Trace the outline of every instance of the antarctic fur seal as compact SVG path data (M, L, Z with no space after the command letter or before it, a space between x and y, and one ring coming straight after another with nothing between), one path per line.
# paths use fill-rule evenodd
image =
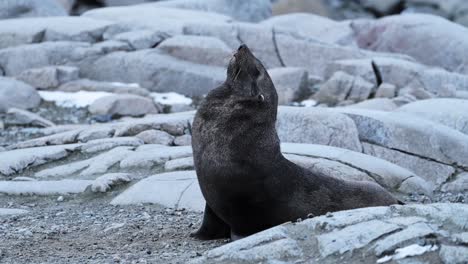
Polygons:
M246 45L241 45L229 63L226 82L219 87L210 91L199 107L193 123L192 132L192 143L195 167L201 190L206 202L206 207L202 227L192 235L200 239L217 239L231 236L233 240L244 237L288 221L305 218L310 214L317 216L331 212L356 208L397 204L397 200L383 188L374 183L366 182L345 181L326 175L316 174L287 160L280 151L280 143L275 126L277 114L278 98L274 85L262 63L255 57Z

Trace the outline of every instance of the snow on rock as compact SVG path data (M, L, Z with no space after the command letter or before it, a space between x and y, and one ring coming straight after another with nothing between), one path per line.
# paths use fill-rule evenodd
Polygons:
M154 100L157 104L158 103L165 105L172 105L181 104L188 105L192 104L192 99L189 98L181 94L180 94L173 92L170 92L166 93L151 93L150 95Z
M132 186L111 201L111 204L116 205L138 204L145 203L153 203L176 209L183 208L192 211L203 211L205 206L205 202L200 190L195 171L179 171L159 174L143 179Z
M399 248L395 250L395 255L391 256L386 256L377 260L377 263L384 263L391 260L396 260L403 259L409 257L422 255L426 253L427 252L435 251L439 248L438 247L437 245L430 245L422 246L417 244L413 244L403 248Z
M73 107L80 108L87 107L94 103L98 99L108 96L113 95L112 93L104 92L84 91L80 91L73 93L58 91L39 91L39 95L46 101L54 102L57 106L64 107Z
M120 184L127 183L131 181L130 174L124 173L109 173L111 174L106 174L99 177L95 180L93 182L90 186L92 192L106 192L110 190L113 187Z
M0 217L4 216L19 215L28 213L28 211L23 209L19 209L5 208L0 208Z
M74 193L81 193L85 191L86 187L93 183L93 181L87 180L63 180L59 181L28 181L24 182L10 181L0 181L0 193L4 194L13 195L62 195Z

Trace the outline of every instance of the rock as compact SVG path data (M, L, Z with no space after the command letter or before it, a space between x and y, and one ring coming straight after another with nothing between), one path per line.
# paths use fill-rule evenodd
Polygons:
M449 72L439 68L431 68L415 62L408 59L384 57L375 57L372 59L362 59L340 60L335 61L327 66L325 76L332 76L336 71L343 71L350 75L363 77L367 82L375 83L376 79L371 63L373 62L381 73L382 81L391 83L398 88L408 87L414 89L424 90L434 97L456 97L456 92L455 88L461 90L467 90L468 79L466 75Z
M143 96L148 96L150 92L146 89L142 88L137 84L135 84L112 82L103 82L86 79L82 79L73 81L62 84L57 90L68 92L91 91L96 92L94 91L122 94L133 94Z
M88 57L99 56L101 51L92 51L90 44L82 42L65 42L59 41L57 42L47 42L35 44L16 46L0 50L0 66L4 71L6 76L17 76L22 72L29 69L37 68L54 65L62 65L70 63L78 63ZM18 60L19 56L23 59Z
M270 0L263 0L255 1L255 3L246 2L241 0L236 0L232 1L228 0L206 0L202 2L194 0L176 0L169 2L160 2L153 5L157 6L172 7L178 8L199 10L209 12L214 12L224 14L234 18L235 19L241 21L258 22L271 16L271 4Z
M287 223L208 251L201 257L191 261L190 264L201 263L308 263L314 262L325 263L336 263L345 260L350 263L384 263L384 257L399 263L439 263L441 259L447 263L464 263L467 248L459 242L455 244L444 239L463 231L464 227L453 225L460 218L455 214L446 214L450 212L457 212L464 217L468 217L468 205L444 204L414 205L365 208L338 212L308 219L299 223ZM439 254L433 252L438 249L437 244L441 247ZM428 245L423 247L415 243Z
M198 185L197 178L194 171L182 171L180 172L174 172L159 174L143 179L132 186L111 201L111 204L116 205L122 205L148 203L153 203L176 209L184 208L190 211L196 211L200 212L204 210L205 202Z
M183 135L175 138L174 143L177 146L191 146L192 142L192 138L191 135Z
M391 100L387 98L373 98L375 99L366 100L359 103L346 106L346 107L351 108L366 109L384 111L392 111L398 108L398 106Z
M110 190L113 187L120 184L130 182L130 175L125 173L109 173L111 174L106 174L99 177L95 180L93 182L90 186L92 192L106 192Z
M468 157L468 136L460 132L439 124L419 118L405 114L393 112L392 113L357 109L340 108L339 111L346 114L354 120L358 130L360 140L372 144L422 158L431 160L443 164L468 168L468 160L463 157Z
M455 24L437 16L417 14L400 15L387 17L374 21L369 20L355 21L353 28L356 34L356 39L359 47L376 51L406 54L425 64L442 67L448 70L465 74L468 73L468 64L461 59L468 51L468 29L462 26ZM427 36L438 35L433 41L427 41ZM440 50L446 50L441 54ZM374 33L379 31L379 35Z
M186 35L204 36L213 37L217 38L224 42L230 49L230 50L234 50L240 46L242 42L239 38L239 24L231 23L208 24L204 23L196 22L188 23L184 26L183 30L183 34Z
M162 32L172 35L178 35L182 34L183 28L186 24L191 23L216 24L231 21L232 19L226 16L220 14L190 10L171 8L166 8L161 6L157 4L135 5L131 6L102 8L96 9L86 12L81 16L92 18L116 22L117 24L110 27L104 35L106 39L113 33L121 33L127 31L146 29ZM153 19L157 17L159 19Z
M18 19L10 19L2 21L0 28L0 48L15 47L23 44L27 44L50 41L78 41L95 43L99 41L107 27L113 24L112 22L83 17L44 17L42 18ZM18 32L18 28L23 29Z
M92 114L99 115L122 116L141 116L146 114L157 113L159 112L155 105L153 101L147 98L135 95L125 94L118 95L113 95L100 98L93 102L89 108L89 110Z
M345 101L359 102L365 100L369 97L371 93L374 88L373 84L366 81L362 78L358 76L351 76L344 72L337 72L326 82L322 85L320 89L314 96L314 97L319 103L323 103L328 105L333 106Z
M106 40L108 41L104 41L93 44L93 47L101 51L106 54L117 51L131 51L133 50L131 46L128 43L120 41L112 40Z
M0 19L4 19L20 17L26 17L49 16L66 16L67 14L66 10L55 0L46 0L39 2L32 0L3 0L0 4Z
M145 168L149 169L163 164L169 160L188 157L192 155L192 151L191 147L184 146L174 147L166 147L159 145L147 145L139 148L133 153L124 159L120 163L120 168L123 169L141 168Z
M24 71L19 75L16 78L36 88L43 89L57 88L60 85L66 82L77 80L79 77L79 69L75 67L63 66L49 66L41 68L33 69Z
M0 77L0 112L6 112L10 108L30 109L39 106L41 98L36 90L32 87L20 81L4 77Z
M232 51L224 42L217 38L204 36L190 36L180 35L168 39L163 42L157 47L170 55L180 59L190 61L196 63L224 67L228 64L229 60L232 55Z
M377 98L394 98L396 94L396 86L388 83L382 83L377 89L375 96Z
M8 111L4 121L7 126L30 126L47 127L54 126L56 125L52 122L43 118L40 116L31 112L15 108L10 108Z
M342 168L337 167L338 175L344 175L340 177L351 179L358 179L358 177L364 180L370 178L386 189L392 192L415 193L425 194L430 196L432 192L433 186L412 172L387 161L372 156L349 150L334 147L308 144L283 143L280 148L284 154L290 154L317 159L325 159L340 163ZM327 164L324 164L319 167L314 169L320 172L327 172L327 168L332 167ZM351 170L347 170L346 167L351 167L365 173L367 177L357 174ZM308 165L305 167L313 167L313 165ZM307 163L311 164L309 160Z
M110 138L91 140L89 141L80 148L81 152L90 154L91 153L101 152L107 150L115 148L115 147L124 146L136 147L144 144L145 143L141 140L137 138L133 137L119 137L117 138Z
M455 171L455 168L442 163L429 160L416 156L407 154L390 149L367 143L362 143L363 147L363 153L389 161L404 168L408 169L432 184L432 189L434 189L441 186L441 184L447 181Z
M468 254L468 250L466 247L462 246L456 246L442 245L439 254L443 262L446 263L461 264L465 262L466 262L466 257Z
M115 35L112 39L128 43L133 49L137 50L144 49L148 49L154 47L163 41L167 37L163 33L155 31L147 30L135 30L137 31L126 32Z
M335 113L326 109L317 108L279 107L276 127L281 142L300 143L308 143L333 146L352 150L360 152L362 148L355 125L352 120L343 115Z
M441 187L441 191L446 192L456 193L459 192L464 192L468 190L468 173L464 173L458 174L455 178L455 179L450 182L445 184Z
M157 92L175 92L189 96L200 96L223 83L225 79L225 69L220 67L201 65L179 60L169 56L161 54L156 50L143 50L129 53L119 52L115 52L99 59L92 64L86 67L81 69L84 76L95 80L127 82L135 82L140 84L141 86Z
M468 100L458 99L439 98L435 99L423 100L407 104L397 109L397 111L407 113L426 119L451 127L465 134L468 134Z
M307 97L310 93L308 86L308 74L306 70L301 68L276 68L268 70L268 72L274 84L278 94L278 105L286 105L299 100Z
M29 181L25 182L7 181L0 181L0 193L4 194L13 195L64 195L74 193L80 193L84 192L87 186L91 184L94 181L84 180L63 180L59 181Z
M145 144L159 144L169 146L173 144L174 142L174 136L171 135L166 132L157 130L147 130L142 132L135 136L135 137L139 138L144 141Z
M165 163L164 168L165 171L169 171L188 170L194 170L194 162L193 157L188 157L186 158L182 158L170 160Z
M292 13L272 17L261 22L262 25L288 30L292 32L301 34L306 38L311 38L320 39L320 41L342 45L356 46L354 41L353 34L349 21L338 22L325 17L309 13Z
M16 150L6 151L0 152L0 174L6 176L13 175L22 171L27 168L33 167L57 160L61 159L67 156L79 146L77 145L64 145L60 146L51 146L35 148L20 149Z

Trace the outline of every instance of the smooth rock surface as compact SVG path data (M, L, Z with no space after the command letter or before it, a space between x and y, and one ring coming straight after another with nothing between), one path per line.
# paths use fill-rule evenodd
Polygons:
M268 70L268 72L274 84L278 94L278 105L286 105L304 98L311 93L308 89L308 74L306 70L301 68L290 68L286 67L284 68L276 68Z
M52 0L43 0L39 3L38 1L32 0L3 0L0 4L0 19L4 19L20 17L25 17L48 16L66 16L67 14L66 10L56 1Z
M49 127L54 126L56 125L52 122L48 120L43 118L37 114L25 110L14 108L10 108L8 111L4 121L5 121L5 125L10 126L28 126Z
M28 109L37 107L41 103L41 98L36 90L32 87L20 81L5 77L0 77L0 112L5 112L11 107L23 109Z
M75 67L63 66L49 66L47 67L32 69L24 71L19 75L16 78L36 88L41 89L47 89L56 88L62 84L66 82L77 80L79 77L79 69Z

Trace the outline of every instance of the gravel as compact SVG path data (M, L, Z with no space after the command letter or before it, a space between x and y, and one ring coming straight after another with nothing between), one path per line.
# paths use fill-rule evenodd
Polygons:
M188 235L197 229L202 217L202 213L195 213L184 210L175 210L161 207L157 205L123 206L114 206L109 204L112 194L107 194L103 196L66 196L62 197L18 196L0 196L0 208L19 208L29 210L27 214L15 216L0 216L0 236L3 240L0 244L0 263L185 263L191 259L200 256L206 251L228 242L228 240L206 241L200 241L192 238Z

